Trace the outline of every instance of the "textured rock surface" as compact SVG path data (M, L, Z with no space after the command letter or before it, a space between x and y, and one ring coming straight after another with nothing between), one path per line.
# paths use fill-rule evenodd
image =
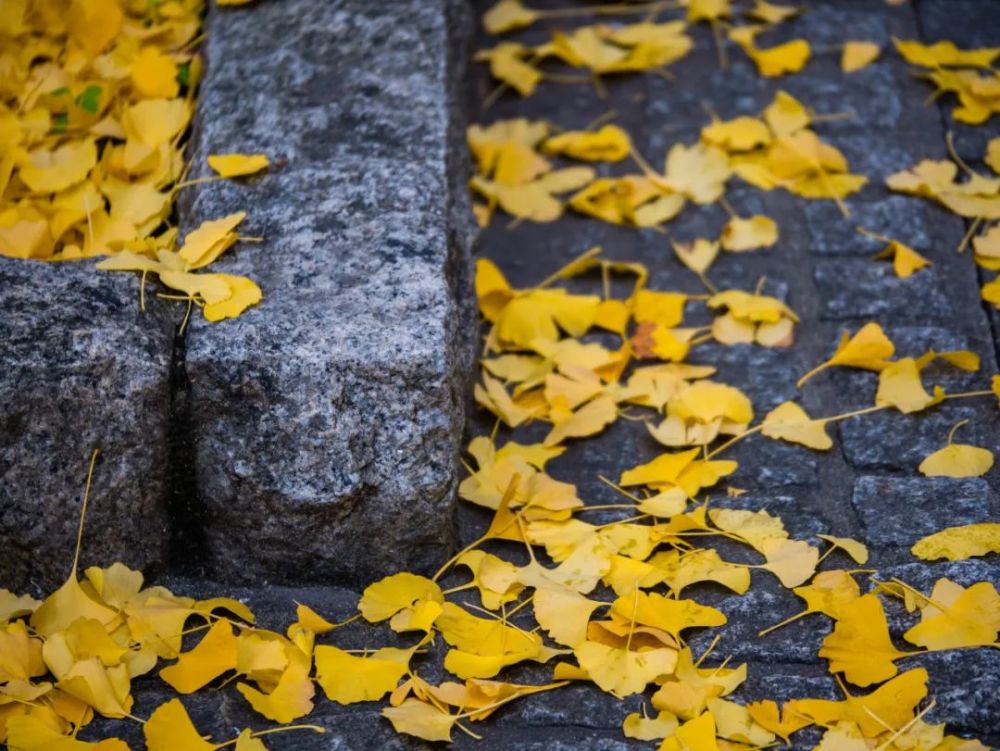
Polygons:
M72 562L81 500L91 451L99 447L103 457L95 474L81 562L85 565L120 559L137 568L152 568L165 564L170 535L167 511L168 426L170 413L170 361L174 329L155 300L146 314L140 313L135 279L93 271L92 264L45 264L0 258L0 587L38 591L65 581Z
M189 194L183 215L188 226L244 208L250 215L241 231L265 238L219 263L219 270L251 275L265 291L261 306L223 326L194 323L188 335L186 360L197 479L209 573L225 579L324 580L346 576L357 583L399 568L426 569L443 559L452 542L453 489L474 328L468 273L469 214L464 183L464 144L458 102L465 53L461 43L466 14L462 2L399 0L390 2L294 0L212 12L208 21L207 64L196 134L196 165L208 154L234 151L267 153L277 163L268 173L245 184L213 184Z

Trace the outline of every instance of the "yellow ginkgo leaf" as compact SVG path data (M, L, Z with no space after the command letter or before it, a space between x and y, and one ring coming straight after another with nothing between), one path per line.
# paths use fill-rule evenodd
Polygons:
M409 671L409 665L414 649L401 649L386 647L364 655L356 655L345 652L333 646L321 645L315 649L315 659L317 680L328 698L340 704L350 704L365 701L379 700L386 694L395 689L399 681Z
M16 618L32 614L42 603L27 595L19 596L5 589L0 588L0 625Z
M716 725L716 734L720 738L739 743L745 743L755 747L766 747L775 740L775 735L755 721L745 706L734 702L719 698L712 698L707 701L707 707Z
M717 741L715 720L711 712L705 712L696 718L689 720L682 725L660 745L659 751L719 751L719 746Z
M314 634L319 635L326 633L338 627L337 624L332 623L321 616L308 606L301 604L297 604L296 612L297 622L303 626L311 630Z
M865 41L846 41L843 47L841 61L841 67L844 72L849 73L855 72L869 65L877 59L881 51L879 45L873 42Z
M992 583L980 582L965 588L945 578L940 578L936 583L929 599L921 611L921 621L904 633L903 637L911 643L932 650L958 649L968 647L991 646L996 642L997 632L1000 628L1000 597Z
M877 595L867 594L845 605L832 633L825 638L818 655L829 660L831 673L843 672L847 680L856 685L863 687L892 678L898 671L894 661L907 656L892 644L883 607Z
M195 648L180 655L178 662L161 670L159 676L181 694L193 693L227 671L236 668L238 655L237 641L233 633L232 627L227 620L221 619L215 622Z
M554 446L560 444L568 438L576 438L594 435L616 420L618 414L615 401L611 396L601 395L587 403L575 412L569 413L567 417L556 422L550 432L543 441L544 446Z
M798 15L802 12L802 8L794 6L782 5L769 2L765 0L756 0L755 6L745 13L749 18L769 24L777 24L785 21Z
M121 740L113 738L92 742L83 741L59 731L37 714L15 714L6 719L6 744L10 751L130 751L128 744ZM198 747L192 746L193 751L202 751ZM214 749L210 744L207 748Z
M923 538L913 545L911 551L916 557L926 560L944 559L951 560L964 560L968 558L987 555L991 553L1000 553L1000 523L988 523L982 523L950 527Z
M816 534L817 537L844 551L856 562L860 564L864 564L868 562L869 554L867 547L862 543L851 538L838 537L824 534Z
M797 403L788 401L781 404L766 415L763 421L761 431L765 436L803 445L820 450L827 450L834 445L825 428L825 421L812 419Z
M51 151L40 149L32 152L19 166L18 176L33 193L53 193L65 190L84 179L97 162L97 149L94 140L83 140L76 142L69 142Z
M593 612L603 604L599 601L591 600L569 588L553 583L537 587L533 599L533 605L535 617L539 624L557 643L574 648L586 639L588 623Z
M878 259L892 259L895 275L900 278L907 278L917 271L931 265L930 261L908 246L897 241L891 241L888 246L873 258Z
M368 586L362 594L358 607L362 615L367 621L374 623L389 619L399 611L410 608L416 603L422 601L433 601L444 604L444 598L439 587L434 581L422 576L406 572L402 572L384 578Z
M728 221L723 230L720 241L723 249L734 252L740 252L773 246L778 241L778 228L773 219L762 215L755 215L748 218L733 217Z
M218 746L205 740L194 726L183 704L177 699L172 699L158 707L143 726L143 732L149 751L177 751L182 748L186 751L214 751Z
M568 131L548 138L542 145L542 151L548 154L559 154L582 160L615 162L624 160L631 152L631 142L627 132L615 125L606 125L595 131Z
M266 168L270 163L268 157L263 154L250 155L237 153L210 155L206 159L210 167L220 176L224 178L231 178L254 174Z
M484 29L491 34L501 34L531 25L538 17L538 13L524 6L521 0L500 0L483 15L482 21Z
M237 683L237 689L247 700L255 711L269 719L281 723L289 723L310 713L314 706L312 700L316 690L309 676L310 668L308 660L292 659L274 688L268 693L264 693L245 683ZM298 649L292 645L291 649Z
M731 13L730 0L688 0L685 4L687 8L687 21L692 23L701 22L716 22L722 19L729 18Z
M759 632L760 637L803 617L815 613L822 613L836 620L840 619L846 607L860 596L859 586L849 572L841 570L828 570L817 573L810 584L793 588L795 594L806 601L806 609L786 619Z
M965 50L960 49L952 41L942 41L929 45L914 41L909 41L894 39L894 43L897 50L906 61L912 64L928 68L949 67L977 67L988 68L1000 54L1000 47Z
M638 740L649 741L663 739L673 734L680 724L676 715L666 710L660 712L654 717L650 717L634 712L626 716L622 727L625 737Z
M244 729L238 736L234 747L235 751L269 751L261 739L253 736L252 731L248 729Z
M149 46L142 49L132 62L130 72L132 83L137 93L144 98L174 99L179 93L178 68L173 59L155 46Z
M783 539L768 539L761 544L761 550L767 561L758 567L772 572L786 588L798 587L814 575L820 554L814 546L802 541Z
M246 216L246 212L240 211L216 220L207 220L201 223L199 227L187 234L177 255L185 262L186 270L199 269L211 263L236 242L237 236L234 230Z
M796 385L800 387L813 376L832 366L842 366L881 371L889 365L889 360L896 351L892 342L877 323L867 323L852 336L844 332L834 354L831 358L800 378Z
M259 303L262 298L262 293L259 287L253 280L243 276L224 274L213 275L222 278L231 290L229 296L222 300L207 302L203 309L203 314L207 321L215 322L230 318L237 317L250 307Z
M804 39L796 39L768 48L759 48L756 43L756 36L762 27L745 26L733 28L730 32L730 36L756 64L759 74L764 77L776 77L800 71L810 59L811 51L809 43Z
M951 443L951 435L949 435L949 442L945 447L934 452L925 458L918 467L919 471L926 476L961 477L978 477L983 475L991 469L994 463L994 456L990 450L966 444Z
M988 141L986 153L984 156L984 162L996 173L1000 176L1000 137L996 137Z
M573 649L580 665L599 688L620 698L641 692L658 677L672 673L677 662L677 650L665 647L634 650L586 640Z
M186 99L180 98L169 99L159 98L143 100L128 107L122 117L122 125L127 136L149 147L157 147L168 142L185 129L191 117L191 105Z
M715 119L701 130L701 137L703 141L732 153L745 152L769 143L772 138L771 130L763 120L755 117L741 116L728 121L724 121Z
M420 738L432 742L437 741L450 742L453 728L458 718L430 704L410 696L398 706L392 706L382 709L381 715L389 720L397 732Z
M683 195L695 203L706 204L716 201L725 190L725 185L731 174L731 170L726 152L714 146L702 143L698 143L689 147L682 144L675 144L667 154L662 181L670 190Z
M912 358L903 358L887 365L879 375L879 383L876 395L876 406L891 406L906 414L920 411L940 402L944 395L937 386L933 395L927 392L921 381L919 364Z

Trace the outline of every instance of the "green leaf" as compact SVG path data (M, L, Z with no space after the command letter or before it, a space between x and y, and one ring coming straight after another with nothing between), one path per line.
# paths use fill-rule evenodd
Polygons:
M178 67L177 79L181 86L187 87L189 85L190 77L190 61L187 61Z
M64 112L59 114L53 114L52 119L51 132L57 134L65 133L68 125L68 115Z
M76 97L75 102L80 108L92 114L97 114L99 107L102 87L97 85L88 85L82 93Z

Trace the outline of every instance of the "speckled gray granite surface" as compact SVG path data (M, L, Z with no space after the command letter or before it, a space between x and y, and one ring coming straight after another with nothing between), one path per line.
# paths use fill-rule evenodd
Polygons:
M363 581L388 570L431 568L453 544L454 491L464 403L473 352L469 246L472 228L464 182L466 160L460 102L469 14L462 2L409 0L387 2L287 0L210 11L194 153L196 166L209 154L234 151L268 153L276 167L247 183L215 183L188 193L181 211L187 225L243 209L249 212L241 232L264 237L215 265L218 271L249 274L265 290L262 305L223 326L193 321L188 333L185 359L195 475L202 519L206 571L218 578L247 581Z
M118 558L139 569L162 570L167 561L170 540L168 472L173 326L165 306L151 299L146 314L140 312L136 280L95 271L86 264L47 264L0 258L0 587L20 590L53 587L65 579L72 564L80 508L91 451L102 451L91 492L92 504L80 562L85 566Z

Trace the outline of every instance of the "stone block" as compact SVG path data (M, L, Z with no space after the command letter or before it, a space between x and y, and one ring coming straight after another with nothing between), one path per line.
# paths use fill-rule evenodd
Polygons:
M993 518L993 496L989 484L981 478L911 478L863 476L856 481L852 501L863 527L865 543L880 548L894 546L910 546L922 537L936 532L946 527L988 521Z
M185 350L199 497L204 513L207 570L215 577L231 580L341 580L359 583L405 568L426 570L445 559L453 538L453 505L466 386L471 372L474 323L470 279L471 216L467 201L464 131L458 108L466 19L462 2L405 0L375 4L357 0L318 3L295 0L213 11L208 18L207 67L196 130L194 163L200 167L209 153L265 151L283 161L251 182L202 185L187 195L182 214L187 227L244 208L249 214L242 231L265 238L219 261L218 271L249 274L263 288L264 302L237 319L218 325L192 321Z
M38 592L64 582L72 564L81 502L91 451L100 448L102 459L94 476L81 565L107 565L118 559L135 568L150 569L165 564L170 540L167 501L170 459L168 436L171 410L170 377L174 327L155 300L146 314L140 311L136 280L95 270L90 262L52 264L0 258L0 565L0 587Z
M935 267L927 268L906 279L900 279L894 274L891 263L874 261L867 259L840 259L836 261L820 261L815 265L814 278L822 300L821 319L836 321L885 318L899 323L912 322L924 324L950 320L957 315L955 304L945 293L942 275Z

